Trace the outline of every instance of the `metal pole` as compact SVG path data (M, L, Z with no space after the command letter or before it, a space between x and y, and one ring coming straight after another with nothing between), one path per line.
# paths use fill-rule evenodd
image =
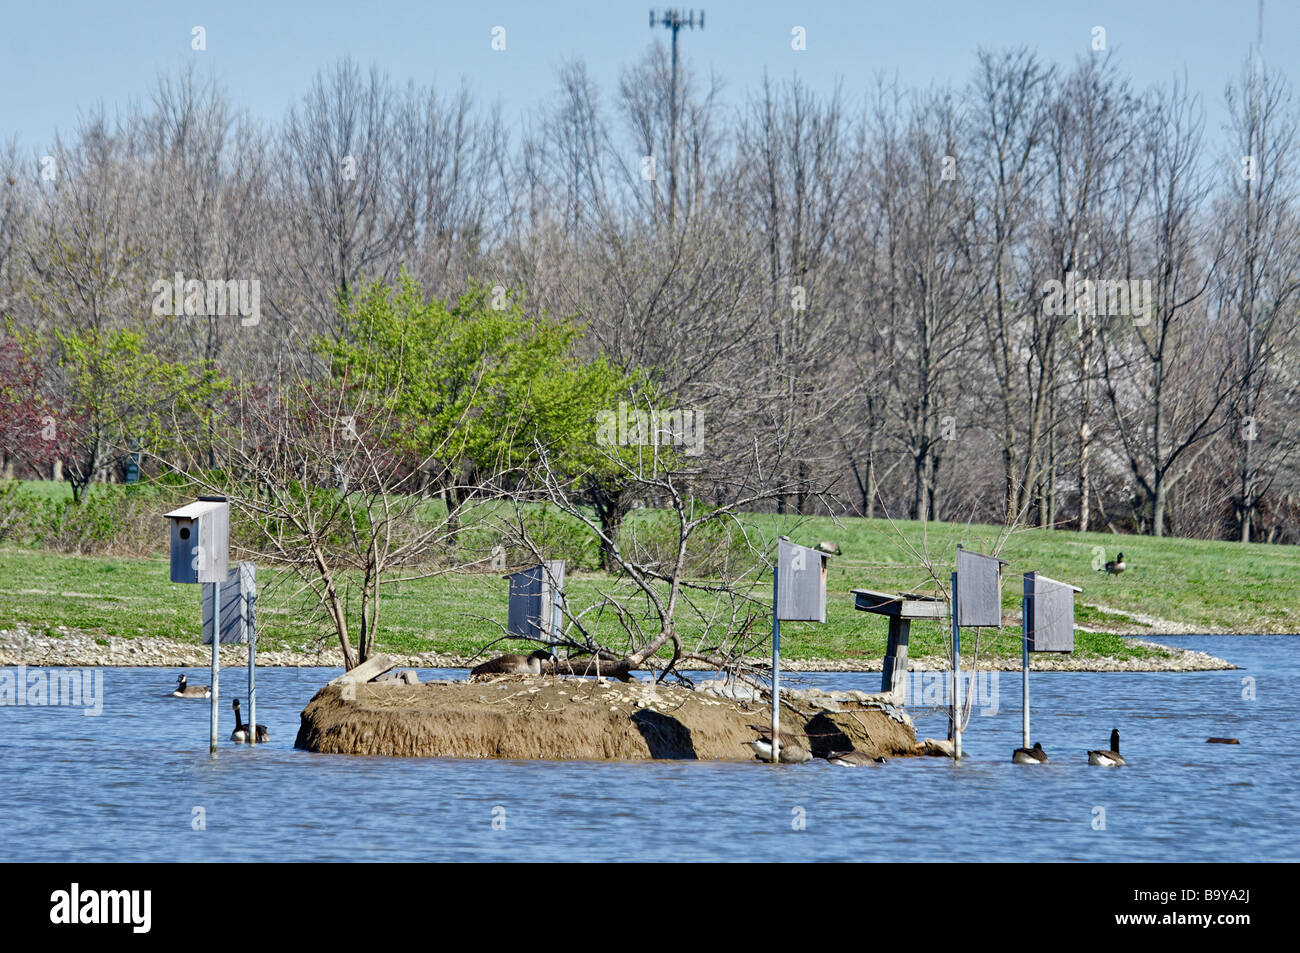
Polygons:
M951 644L952 683L951 702L953 738L953 752L954 762L961 759L961 723L960 640L958 620L959 603L958 588L958 574L954 571L951 576L952 605Z
M255 597L243 589L244 575L241 569L240 578L241 590L240 597L244 602L243 622L248 642L248 691L250 718L248 736L250 746L256 744L256 711L255 688L255 650L256 632L252 602Z
M650 27L662 26L671 30L671 69L669 115L670 129L668 183L668 220L670 225L674 222L678 191L676 179L680 119L679 94L679 55L678 46L680 30L684 28L695 29L694 10L686 20L681 17L681 11L674 8L663 11L657 24L654 14L654 9L650 10ZM704 29L704 11L700 11L700 29ZM654 199L657 204L659 194L657 188L654 193Z
M779 643L780 633L778 611L778 565L773 566L773 628L772 651L772 689L771 736L772 764L779 761L779 703L780 690L779 686L780 654Z
M210 726L210 754L215 756L217 749L218 725L219 685L219 630L221 582L212 582L212 643L211 666L211 703Z
M670 145L669 168L669 212L668 216L670 227L673 223L675 216L676 192L675 174L676 170L677 136L677 94L678 72L678 32L681 27L675 10L670 14L672 21L672 71L670 95Z
M556 650L561 624L560 594L552 584L552 616L550 626L550 647L553 656L558 657Z
M1023 747L1028 748L1030 744L1029 654L1030 599L1027 594L1022 597L1022 704L1023 708L1022 721Z

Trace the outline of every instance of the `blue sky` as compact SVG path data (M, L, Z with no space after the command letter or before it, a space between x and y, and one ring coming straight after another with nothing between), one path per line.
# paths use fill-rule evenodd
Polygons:
M172 71L193 60L223 81L236 103L271 121L304 92L314 72L345 54L386 67L395 79L456 84L465 76L481 102L499 101L511 121L527 116L554 87L554 70L564 59L581 55L605 92L612 92L620 70L668 31L648 27L649 2L545 0L524 3L357 0L179 2L12 2L0 18L0 142L15 134L26 149L49 143L54 131L74 128L79 112L100 101L110 109L148 96L159 70ZM815 88L828 89L838 77L851 95L863 92L879 70L912 87L967 79L980 47L1030 46L1051 62L1066 63L1089 51L1093 26L1105 27L1108 45L1140 87L1186 73L1191 84L1207 101L1211 123L1217 126L1223 87L1252 48L1257 30L1257 0L1101 0L1065 3L1036 0L775 3L705 0L706 30L683 33L683 50L697 68L723 76L732 103L759 80L765 67L778 79L797 73ZM1267 0L1263 51L1269 62L1290 70L1300 59L1300 2ZM191 27L206 28L207 51L191 51ZM806 28L807 51L791 50L791 28ZM491 29L506 27L506 51L491 50Z

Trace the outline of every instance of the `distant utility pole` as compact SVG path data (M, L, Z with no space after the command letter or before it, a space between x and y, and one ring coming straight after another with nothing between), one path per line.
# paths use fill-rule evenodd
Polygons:
M1262 54L1263 38L1264 4L1264 0L1258 0L1257 39L1255 62L1256 74L1262 69L1263 52Z
M671 9L662 11L657 21L655 12L652 8L649 12L650 27L661 26L671 30L672 36L672 66L670 100L670 124L668 206L668 219L671 228L675 217L678 122L678 33L683 27L694 28L696 24L695 11L688 11L684 16L682 11ZM700 10L698 24L700 29L704 29L704 11Z

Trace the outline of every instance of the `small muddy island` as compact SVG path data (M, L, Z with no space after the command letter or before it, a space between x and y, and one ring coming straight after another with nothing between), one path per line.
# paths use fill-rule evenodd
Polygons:
M464 681L410 682L396 677L374 682L343 677L320 690L303 711L295 747L321 753L388 756L546 760L626 760L677 759L756 761L751 745L763 733L771 704L742 686L709 681L696 690L685 686L544 675L522 675ZM817 758L853 749L874 759L926 754L905 712L861 691L809 691L783 693L781 728Z

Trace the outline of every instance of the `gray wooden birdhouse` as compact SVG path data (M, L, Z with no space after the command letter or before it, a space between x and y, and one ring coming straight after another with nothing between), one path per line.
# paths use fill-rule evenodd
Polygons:
M172 582L185 583L225 582L229 572L229 502L223 497L202 497L196 501L164 515L171 521L170 558L170 577Z
M562 627L563 595L565 572L565 561L558 560L546 562L504 577L510 582L507 631L514 636L555 642Z
M826 604L826 580L829 555L820 550L801 546L782 538L778 543L777 586L776 610L778 619L784 621L808 621L825 622Z
M1047 577L1035 572L1026 572L1024 576L1024 603L1028 617L1023 625L1029 652L1072 652L1074 647L1074 594L1082 589Z
M999 558L963 549L959 546L957 550L956 567L959 591L957 601L958 625L962 627L1000 627L1002 618L1001 609L1001 567L1008 564Z

